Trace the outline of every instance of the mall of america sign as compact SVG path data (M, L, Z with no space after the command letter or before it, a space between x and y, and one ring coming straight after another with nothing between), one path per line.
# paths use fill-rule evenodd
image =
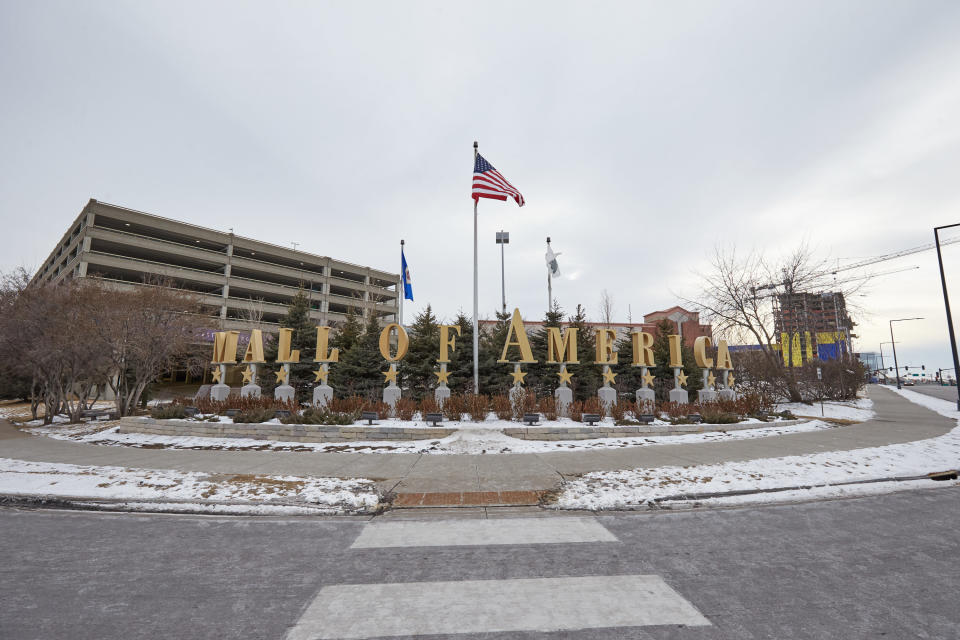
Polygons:
M706 354L713 345L710 337L696 338L694 349L696 364L702 369L703 388L699 393L700 402L734 397L732 366L727 341L718 341L716 360ZM569 386L573 375L566 366L579 364L577 347L578 329L547 327L547 364L558 365L559 387L554 391L561 414L572 399L572 390ZM396 322L383 327L379 339L379 350L389 367L383 374L387 385L383 391L383 400L392 406L402 394L397 384L397 365L406 355L409 342L405 329ZM515 365L512 374L515 389L521 387L527 374L522 369L522 364L536 364L519 309L514 309L498 363ZM237 355L240 335L238 331L215 332L212 364L217 365L213 375L215 384L210 391L212 400L226 400L231 388L222 382L226 377L226 366L238 366ZM617 392L612 386L617 375L610 368L618 363L618 354L614 349L616 334L613 329L599 328L595 330L596 364L603 366L603 383L597 392L601 401L608 406L617 402ZM314 374L318 383L313 395L314 405L325 405L333 397L333 390L327 383L330 365L339 361L338 349L329 347L330 327L316 326L315 360L318 367ZM654 335L643 331L633 331L631 335L633 351L632 366L640 368L642 383L636 394L637 402L654 401L653 376L648 370L656 365L653 351ZM436 400L441 404L450 396L448 364L462 330L459 325L439 325ZM258 366L265 364L263 331L251 330L245 353L239 365L244 366L242 396L258 397L261 389L256 383ZM279 386L275 390L276 399L293 400L295 391L288 383L291 364L300 362L299 350L291 349L292 328L280 328L276 363L283 365L275 374ZM684 403L688 401L680 335L669 335L669 366L673 368L673 386L669 400ZM508 359L512 346L521 359ZM721 372L718 379L714 370Z

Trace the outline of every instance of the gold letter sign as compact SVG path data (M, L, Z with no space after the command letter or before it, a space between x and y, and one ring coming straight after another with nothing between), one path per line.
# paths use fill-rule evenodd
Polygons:
M216 332L215 337L213 358L211 364L235 364L236 362L239 333L238 331L227 331L223 332Z
M440 337L440 354L439 363L450 363L449 356L450 352L454 351L456 347L455 342L457 336L462 336L461 327L458 325L439 325ZM456 331L456 336L450 335L450 329Z
M379 349L382 356L389 362L396 362L402 359L406 354L408 347L408 337L404 328L400 325L396 323L391 323L382 330L379 340ZM389 341L390 333L395 330L397 333L397 352L395 356L390 356L390 346Z
M547 363L552 364L560 363L567 364L579 364L577 349L577 336L578 328L575 327L566 329L561 335L561 329L554 327L548 327L547 359Z
M509 347L516 346L520 349L522 359L518 363L536 363L537 361L533 357L530 345L525 330L521 316L518 308L515 308L508 331L501 356L497 363L508 363L507 354Z
M316 355L315 362L338 362L339 351L336 347L328 353L328 346L330 327L322 326L317 326Z

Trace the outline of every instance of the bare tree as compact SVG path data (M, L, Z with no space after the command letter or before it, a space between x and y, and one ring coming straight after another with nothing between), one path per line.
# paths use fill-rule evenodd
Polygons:
M614 312L615 306L613 297L607 289L603 289L601 293L599 307L600 320L609 328L613 322Z
M802 397L793 368L784 366L783 357L777 346L774 316L774 302L777 295L820 291L831 288L832 270L826 260L815 259L805 243L792 253L781 259L770 261L760 252L752 252L744 256L738 255L735 249L715 249L711 271L699 274L704 284L697 300L687 300L710 320L717 334L735 343L757 344L768 371L780 371L785 395L793 402L801 401Z

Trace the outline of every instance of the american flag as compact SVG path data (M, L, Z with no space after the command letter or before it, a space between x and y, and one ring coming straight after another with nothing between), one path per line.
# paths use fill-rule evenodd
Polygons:
M525 201L521 193L511 184L483 157L477 153L473 177L472 196L475 201L482 197L505 201L508 196L513 198L519 206L523 206Z

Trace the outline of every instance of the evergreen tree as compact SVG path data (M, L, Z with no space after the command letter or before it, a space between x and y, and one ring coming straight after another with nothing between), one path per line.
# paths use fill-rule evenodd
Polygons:
M641 368L632 366L633 358L633 344L631 335L629 332L617 341L618 355L618 366L613 369L617 372L616 382L615 386L619 393L633 393L642 386Z
M511 366L497 362L501 355L508 331L512 314L496 311L497 320L492 329L480 332L479 343L478 367L480 390L482 394L507 394L512 385ZM472 392L472 351L470 357L470 389Z
M330 347L339 349L341 356L358 342L364 330L364 325L361 321L361 317L354 307L350 307L346 314L346 320L330 338Z
M379 350L380 325L375 314L369 313L363 332L355 343L345 352L340 353L339 362L331 367L330 384L339 396L361 395L376 400L380 399L384 381L383 372L389 369Z
M437 379L433 372L437 367L436 361L439 357L439 323L429 304L424 310L416 316L414 323L408 328L409 340L409 346L407 354L403 360L403 372L404 386L409 389L413 397L418 399L431 392L436 386Z
M534 365L527 365L529 373L526 379L526 386L540 397L552 395L554 390L559 384L559 378L556 374L560 369L558 364L547 364L548 355L548 338L549 328L562 328L564 314L558 303L554 300L552 309L546 312L541 329L535 332L530 339L531 347L534 357L539 362ZM570 370L574 370L577 365L571 365ZM578 346L582 336L578 335Z
M568 328L578 328L578 357L580 365L569 369L575 372L571 385L575 400L584 400L589 397L595 396L597 390L602 384L601 367L595 364L596 337L588 322L585 310L582 306L578 304L574 315L568 319Z
M299 350L300 363L291 364L291 371L287 383L296 389L298 401L309 401L314 377L312 372L315 368L313 361L315 357L316 324L310 317L310 303L305 290L301 287L288 306L286 314L279 323L281 328L289 328L293 330L291 337L291 350ZM279 345L276 335L269 340L265 339L264 352L269 365L260 380L263 393L272 393L278 384L272 372L278 371L282 366L276 362Z
M653 346L654 359L657 364L650 372L656 377L654 387L658 400L669 400L669 392L673 387L673 369L670 365L670 352L668 335L676 333L676 326L671 320L664 318L656 323L656 333ZM702 389L702 375L701 370L696 364L693 350L684 344L681 351L684 373L689 377L685 388L688 392L688 396L692 401L697 399L697 391Z

